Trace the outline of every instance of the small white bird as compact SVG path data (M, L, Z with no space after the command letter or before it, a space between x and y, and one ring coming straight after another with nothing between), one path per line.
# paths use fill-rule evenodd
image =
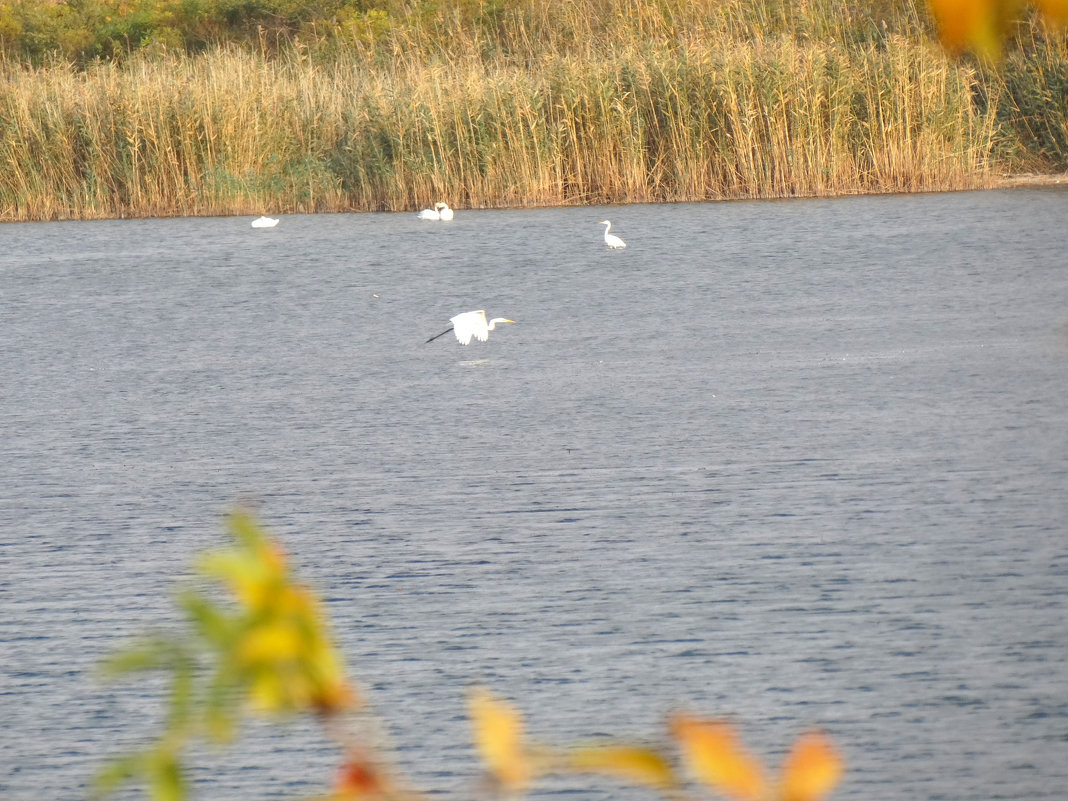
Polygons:
M440 202L435 203L433 208L425 209L418 213L417 218L421 220L438 221L448 221L453 219L454 213L447 203Z
M251 227L256 228L270 228L274 227L279 223L279 219L274 218L270 218L266 216L262 216L251 222Z
M616 249L620 249L628 247L622 239L615 235L611 235L609 232L611 228L611 221L606 220L599 223L607 226L604 235L604 240L608 247Z
M454 331L456 337L461 345L468 345L473 337L483 342L488 340L489 332L495 329L497 323L514 323L514 320L499 317L491 319L488 324L484 309L460 314L450 318L451 326L441 333L426 340L427 344L442 336L450 331Z

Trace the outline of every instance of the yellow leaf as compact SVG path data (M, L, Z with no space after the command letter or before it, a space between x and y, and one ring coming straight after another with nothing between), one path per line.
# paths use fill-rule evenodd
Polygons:
M765 797L768 786L761 764L746 752L738 740L731 726L723 722L702 720L679 714L672 718L671 729L696 777L725 795L745 801L754 801Z
M469 698L469 708L473 725L475 745L491 772L505 790L518 793L524 792L532 779L532 770L524 750L522 723L519 713L509 704L496 698L486 690L479 689L472 692Z
M230 628L240 634L224 644L255 707L262 711L284 713L308 711L328 715L353 706L357 699L344 676L342 660L332 642L325 616L315 593L295 582L288 569L284 551L250 515L239 511L230 516L230 531L235 541L234 547L209 554L201 563L202 573L227 583L236 597L238 609Z
M228 583L240 602L253 611L259 611L272 601L280 588L285 586L288 581L285 555L280 545L272 541L251 516L243 512L234 512L230 518L230 531L236 542L237 547L209 554L201 561L201 570L208 575L219 578Z
M261 547L258 549L257 554L268 573L273 575L284 576L288 568L284 549L276 542L265 540Z
M274 671L260 671L252 680L249 692L253 705L257 709L264 712L279 712L287 710L289 706L283 682L279 675Z
M288 614L305 617L317 620L319 612L318 604L314 596L305 588L299 585L288 584L281 589L276 600L277 611Z
M649 785L659 789L675 786L677 782L670 764L664 756L652 749L640 747L619 745L621 746L596 746L576 748L566 753L566 767L573 772L597 773L615 776Z
M782 772L783 782L781 794L783 801L818 801L830 793L837 784L843 771L843 762L830 740L823 734L816 732L810 732L799 738L784 763Z
M248 610L262 610L276 594L284 576L268 566L261 554L231 549L208 554L201 560L200 569L207 575L221 579L227 583L240 603Z
M280 622L267 625L258 626L247 634L238 645L238 653L243 664L252 664L294 660L301 654L303 643L300 633L293 626Z

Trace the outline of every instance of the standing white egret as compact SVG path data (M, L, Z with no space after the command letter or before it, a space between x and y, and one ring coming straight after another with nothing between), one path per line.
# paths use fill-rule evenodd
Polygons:
M456 337L461 345L468 345L473 337L483 342L488 340L489 332L495 329L497 323L514 323L514 320L499 317L491 319L488 324L484 309L460 314L450 318L451 326L441 333L430 338L426 342L428 343L442 336L450 331L454 331Z
M605 220L599 223L607 226L605 230L604 237L605 243L611 248L618 249L627 248L626 244L622 239L615 235L611 235L609 232L611 228L611 221Z
M274 218L270 218L266 216L262 216L251 222L251 227L256 228L269 228L274 227L279 223L279 219Z

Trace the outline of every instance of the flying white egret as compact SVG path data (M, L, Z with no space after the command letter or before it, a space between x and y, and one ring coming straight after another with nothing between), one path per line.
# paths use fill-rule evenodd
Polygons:
M451 326L441 333L430 338L426 342L428 343L442 336L450 331L454 332L457 339L461 345L468 345L473 337L483 342L488 340L489 332L495 329L497 323L514 323L514 320L499 317L491 319L488 324L484 309L460 314L450 318Z
M279 223L279 219L274 218L270 218L266 216L262 216L251 222L251 227L256 228L270 228L274 227Z
M622 239L615 235L611 235L609 232L611 228L611 221L605 220L599 223L607 226L604 233L604 239L609 248L619 249L626 248L626 244Z
M419 212L417 216L419 220L442 221L448 221L453 219L454 213L447 203L439 201L434 204L433 208L425 209Z

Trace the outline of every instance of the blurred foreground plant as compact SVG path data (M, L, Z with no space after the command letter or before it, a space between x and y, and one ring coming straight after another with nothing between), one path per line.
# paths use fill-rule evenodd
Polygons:
M938 29L939 38L946 49L954 53L970 51L983 58L994 61L1000 58L1004 43L1014 26L1022 21L1029 7L1033 6L1051 26L1063 26L1068 20L1068 0L950 0L929 0L932 15Z
M170 707L165 729L156 744L148 750L117 760L98 776L97 789L105 794L125 780L142 780L157 801L177 800L187 796L182 761L185 750L198 738L219 743L232 739L242 719L251 714L272 717L311 714L318 717L333 737L333 722L343 712L357 708L362 701L346 679L341 658L332 641L319 602L310 590L293 580L283 552L245 512L231 515L228 527L235 542L232 547L205 555L198 565L200 575L216 580L229 590L232 603L222 604L192 588L179 597L191 632L181 637L155 635L112 657L104 665L110 676L151 669L171 673Z
M171 674L170 706L163 733L149 749L117 759L98 775L96 789L103 796L128 780L142 783L154 801L180 801L189 795L183 759L197 740L222 743L233 739L242 720L249 716L284 717L312 715L344 756L331 792L318 801L417 801L425 797L399 782L380 748L356 726L355 713L367 714L367 705L348 680L317 597L292 577L283 552L249 514L237 511L228 520L234 546L208 554L198 563L198 572L229 590L230 602L220 603L199 590L186 590L179 598L191 631L182 637L155 635L107 660L104 668L113 676L140 670L161 670ZM820 801L834 789L843 771L843 762L829 739L815 731L797 739L777 778L771 778L760 762L746 752L729 723L678 713L667 721L668 745L663 747L623 741L561 747L533 743L526 739L522 716L513 706L481 687L469 693L468 707L474 741L494 796L518 798L547 775L594 774L650 788L671 801L690 799L680 761L701 786L736 801Z
M678 713L669 718L668 728L673 748L664 749L631 742L618 742L560 748L525 743L521 716L511 705L480 688L471 694L469 705L476 744L499 794L511 797L521 795L539 775L574 773L598 774L650 787L669 799L687 799L685 779L676 767L675 753L680 753L688 774L706 788L736 801L820 801L836 787L843 770L843 762L832 743L823 733L813 731L803 734L794 744L776 780L771 778L762 764L745 750L730 723Z

